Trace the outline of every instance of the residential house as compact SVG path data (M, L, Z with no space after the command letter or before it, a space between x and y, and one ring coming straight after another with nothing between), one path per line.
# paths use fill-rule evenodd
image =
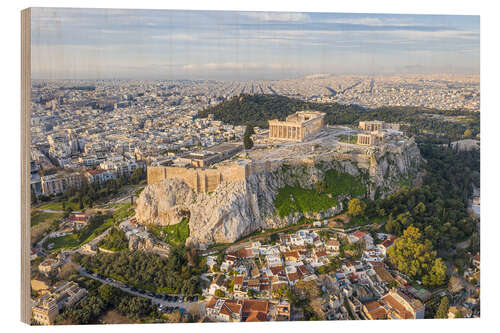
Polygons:
M387 250L393 245L396 238L396 236L392 235L388 235L385 240L381 243L377 245L377 248L382 256L385 257L386 257L387 253Z
M371 301L366 303L363 305L363 312L366 317L371 320L386 319L387 315L387 313L384 307L379 302L375 301Z
M404 293L398 289L394 288L389 291L389 293L382 297L380 301L385 307L387 311L387 315L388 319L424 319L425 305L421 301L410 296Z
M333 239L329 239L326 244L326 248L328 251L335 252L339 252L340 248L340 244L338 240L331 238Z

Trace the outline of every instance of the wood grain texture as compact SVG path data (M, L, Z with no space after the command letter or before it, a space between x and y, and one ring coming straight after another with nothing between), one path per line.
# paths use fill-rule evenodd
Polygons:
M30 267L30 163L30 116L31 110L30 106L31 88L31 11L29 8L21 11L21 188L21 290L21 321L30 325L31 317Z

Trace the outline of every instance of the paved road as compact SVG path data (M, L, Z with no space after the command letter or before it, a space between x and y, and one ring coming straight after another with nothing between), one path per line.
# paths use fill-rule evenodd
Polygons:
M195 302L170 302L153 297L136 291L132 291L129 287L115 282L111 282L97 277L82 270L79 270L79 274L86 277L93 279L101 283L110 285L132 295L149 299L155 304L167 306L172 307L178 306L179 308L183 308L187 311L191 313L197 313L202 316L205 314L205 302L201 301Z

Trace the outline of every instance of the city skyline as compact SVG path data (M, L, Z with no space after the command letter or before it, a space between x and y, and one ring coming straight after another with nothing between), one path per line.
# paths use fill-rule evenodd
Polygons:
M165 10L78 9L64 8L34 8L32 32L32 78L37 79L155 79L264 80L288 78L320 73L341 74L446 73L479 73L479 16L363 14L271 12L193 11Z

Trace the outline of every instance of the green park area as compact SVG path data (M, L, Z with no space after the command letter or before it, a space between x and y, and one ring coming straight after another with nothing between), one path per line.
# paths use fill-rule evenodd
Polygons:
M55 250L63 248L74 248L82 245L90 241L102 233L108 228L133 215L134 213L131 203L116 205L112 214L108 214L104 215L98 214L91 217L87 225L82 229L75 233L59 237L53 238L45 242L44 246L47 247L49 243L54 243L52 250Z
M125 233L117 228L111 228L109 232L99 244L99 247L115 252L124 250L128 249L128 241L125 235Z
M88 224L83 228L77 232L72 234L67 235L50 239L45 242L44 247L47 248L49 244L53 244L52 250L56 250L64 248L74 248L80 246L96 237L114 224L113 218L109 215L102 215L98 214L90 218Z
M189 236L189 218L184 218L180 223L172 225L166 226L148 226L149 230L157 237L161 240L173 246L184 245L186 240Z
M38 225L42 223L46 223L50 225L52 222L57 220L61 218L63 214L61 213L51 213L45 212L38 210L33 210L31 214L31 225L32 227Z

